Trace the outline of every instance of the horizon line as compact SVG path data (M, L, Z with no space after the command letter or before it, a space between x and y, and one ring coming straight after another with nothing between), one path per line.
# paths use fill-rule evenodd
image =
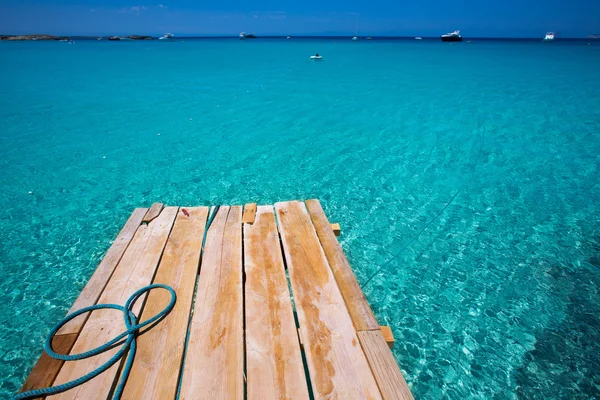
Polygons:
M97 38L100 37L111 37L115 36L119 37L136 35L141 36L159 37L163 34L94 34L57 34L35 33L28 33L26 34L0 34L0 37L15 36L22 36L45 35L59 37ZM295 38L350 38L354 36L350 34L300 34L296 35L280 34L267 34L258 36L257 39L264 38L284 38L288 36ZM374 38L401 39L412 39L419 37L426 39L439 38L441 35L431 36L407 35L366 35L358 35L359 38L365 38L369 37ZM189 39L198 38L238 38L239 34L185 34L187 35L175 36L177 38L185 38ZM524 36L520 37L514 36L463 36L463 38L474 39L502 39L521 40L538 39L538 36ZM565 39L579 39L583 40L590 39L600 39L591 36L596 36L599 34L591 34L586 37L571 37L567 36L555 38L556 40Z

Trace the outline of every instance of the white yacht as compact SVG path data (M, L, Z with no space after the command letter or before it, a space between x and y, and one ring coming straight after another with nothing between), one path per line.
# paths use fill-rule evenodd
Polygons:
M170 33L166 33L161 37L160 36L159 40L169 40L174 38L174 34Z
M460 42L462 41L462 37L459 30L456 30L456 31L442 35L441 40L445 42Z
M543 40L545 42L550 42L554 41L555 37L555 33L553 32L547 32Z
M416 38L415 36L415 40L422 40L422 37L417 36Z

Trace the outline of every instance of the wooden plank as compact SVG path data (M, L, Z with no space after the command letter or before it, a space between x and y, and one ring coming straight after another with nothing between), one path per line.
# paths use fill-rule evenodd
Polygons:
M201 268L187 350L180 394L180 399L244 399L244 357L243 324L242 261L242 206L231 207L220 207L208 231Z
M96 304L114 271L134 236L148 210L145 208L137 208L133 212L91 277L85 286L69 311L69 314L86 307ZM57 333L59 335L74 334L78 334L89 316L89 314L84 314L74 319L62 327Z
M138 337L136 357L121 399L174 399L176 394L180 369L182 361L196 278L200 260L200 252L208 214L208 207L186 208L188 216L179 210L172 232L169 237L153 283L159 283L171 286L177 294L176 305L165 319L142 336ZM169 302L170 294L163 290L156 290L149 293L140 321L148 319L160 312Z
M380 326L380 330L389 348L391 349L394 347L395 341L392 330L389 326Z
M159 202L152 204L152 205L145 216L142 222L144 223L148 223L150 222L159 216L164 207L164 203L158 203Z
M373 331L362 331L358 332L361 345L366 355L378 385L385 400L400 399L405 400L414 399L399 368L380 330Z
M97 301L130 243L148 209L138 208L133 212L91 277L68 313L71 313L82 308L96 304ZM58 374L64 362L60 360L53 359L43 352L22 387L21 392L50 386ZM61 328L53 340L53 345L56 352L67 354L71 349L89 314L84 314L72 320Z
M318 200L307 200L306 205L308 209L317 234L337 283L347 306L356 330L379 330L379 325L363 293L340 245L334 234Z
M140 226L127 250L119 263L98 302L124 305L128 297L140 288L151 283L157 266L175 218L177 211L177 207L167 207L157 218L147 225ZM80 353L96 347L107 342L125 330L122 313L104 309L94 311L84 326L70 354ZM119 368L119 362L103 373L87 383L60 394L50 397L54 399L106 399L111 389ZM116 348L97 356L82 360L65 363L60 371L54 384L58 385L80 377L96 368L107 361L118 350ZM131 310L138 316L144 300L142 296Z
M244 206L244 210L242 222L246 224L253 224L255 220L255 216L257 211L257 204L255 203L249 203Z
M20 392L44 388L51 386L64 362L64 361L52 358L44 351L40 357L20 390ZM66 335L57 335L53 338L52 345L54 350L61 354L68 354L76 340L78 334L68 334Z
M273 206L260 206L257 211L254 224L244 224L244 265L246 273L245 291L247 398L259 400L272 399L309 399L308 390L292 307L274 214Z
M381 397L376 383L360 345L349 314L326 257L304 204L299 202L284 202L275 205L279 222L279 226L290 277L313 390L316 398L363 399L380 399Z
M335 236L340 236L341 234L341 228L339 223L331 223L330 226Z

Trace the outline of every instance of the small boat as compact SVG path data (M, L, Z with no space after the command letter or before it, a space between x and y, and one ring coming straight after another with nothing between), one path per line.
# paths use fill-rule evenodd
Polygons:
M99 41L103 40L103 37L98 37L97 40Z
M553 32L547 32L543 40L543 42L550 42L554 41L555 37L555 33Z
M248 34L244 32L241 32L239 35L239 36L241 40L250 39L256 39L257 37L253 34Z
M356 28L354 37L352 37L353 42L354 41L358 41L359 40L358 35L359 18L359 16L357 13L356 24Z
M317 54L310 57L312 59L317 60L321 60L324 58L321 56L317 53Z
M65 38L61 39L59 39L59 42L69 42L69 39Z
M169 40L173 38L174 38L174 34L170 33L165 33L164 35L159 38L159 40Z
M110 36L108 40L111 41L120 41L120 38L117 36L112 36L111 38Z
M415 40L422 40L422 37L415 37Z
M286 38L287 40L291 39L291 35L288 35Z
M462 37L459 30L456 30L456 31L442 35L441 40L445 42L460 42L462 41Z

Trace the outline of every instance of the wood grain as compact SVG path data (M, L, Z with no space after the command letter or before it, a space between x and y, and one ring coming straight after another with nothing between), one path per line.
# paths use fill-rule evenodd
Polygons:
M242 206L224 207L219 209L208 231L199 279L181 387L180 399L244 399L244 352L243 329L242 256Z
M146 333L138 337L136 357L121 399L171 399L175 398L189 320L196 277L199 265L201 246L208 215L208 207L199 207L195 208L186 208L189 218L180 209L169 237L153 283L166 284L173 288L177 295L176 305L167 317ZM140 321L148 319L159 313L169 302L170 294L163 290L153 290L148 296Z
M380 330L389 348L391 349L394 347L395 341L392 330L389 326L380 326Z
M275 221L273 206L260 206L253 224L244 224L244 265L246 274L245 293L247 389L247 398L256 400L275 399L309 399L308 390L285 271L279 238Z
M177 211L177 207L166 207L159 216L147 225L140 226L128 248L118 265L100 298L97 303L112 303L124 305L128 297L137 290L151 283L157 266L175 218ZM107 342L125 330L122 313L111 310L102 309L93 312L84 326L70 354L81 353ZM50 397L54 399L106 399L110 391L118 371L119 362L100 375L86 383L63 393ZM82 360L65 363L61 369L54 384L61 384L80 377L96 368L107 361L117 350L116 348L100 355ZM139 315L144 300L143 295L133 308L134 314Z
M372 331L361 331L357 333L362 347L366 355L378 385L385 400L405 400L414 399L399 368L380 330Z
M249 203L244 206L244 209L242 222L246 224L253 224L255 220L255 216L257 211L257 204L255 203Z
M159 202L152 204L152 205L145 216L142 222L144 223L148 223L157 218L160 214L164 207L164 203L158 203Z
M341 228L339 223L331 223L330 226L335 236L340 236L341 234Z
M144 216L148 210L145 208L137 208L133 212L91 277L72 306L68 313L72 313L83 308L96 304L118 264L129 245L141 223ZM78 334L89 316L89 314L84 314L72 320L61 328L57 333L58 335L73 334Z
M333 232L320 204L318 200L307 200L306 204L319 239L349 311L356 331L379 329L379 325L362 291L341 247Z
M51 357L44 351L40 357L23 385L20 390L20 392L44 388L51 386L59 372L60 369L64 363L64 361L55 359ZM57 335L53 338L52 345L53 350L60 354L69 354L70 351L77 337L77 334L68 334L64 335Z
M377 399L381 398L377 385L365 356L361 348L349 314L326 257L304 204L299 202L275 203L283 246L293 290L308 367L315 397L321 399ZM332 234L331 230L327 224L328 231Z

